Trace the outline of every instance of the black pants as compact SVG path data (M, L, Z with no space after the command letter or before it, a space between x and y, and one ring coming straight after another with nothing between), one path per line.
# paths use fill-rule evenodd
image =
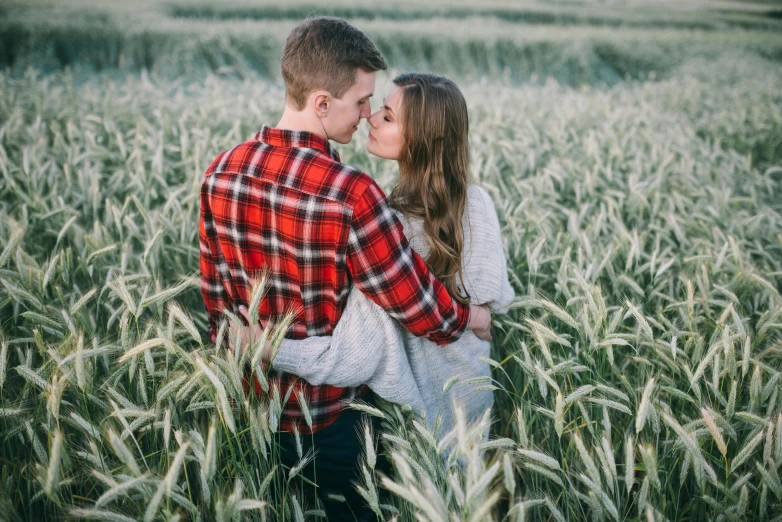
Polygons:
M354 487L354 482L364 483L359 465L364 449L362 440L364 414L356 410L346 409L334 423L312 435L301 435L301 442L304 456L312 447L316 453L315 458L299 474L318 485L317 495L323 503L329 522L348 521L375 521L377 517ZM296 465L299 461L294 434L279 433L280 455L283 464L289 467ZM387 461L378 454L376 469L388 474L389 465ZM329 499L329 494L345 497L345 502Z

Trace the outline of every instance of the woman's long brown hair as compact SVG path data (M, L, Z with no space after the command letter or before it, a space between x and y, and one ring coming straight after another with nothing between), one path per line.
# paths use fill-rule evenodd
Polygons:
M462 274L463 227L462 218L465 210L469 177L468 113L465 100L460 90L451 80L437 75L417 73L405 73L396 77L393 82L402 89L401 116L400 121L405 142L399 158L400 178L389 198L392 206L407 216L423 219L425 238L431 250L426 261L432 272L444 285L453 298L463 303L469 303L469 296L460 292L457 286L457 276L464 286Z

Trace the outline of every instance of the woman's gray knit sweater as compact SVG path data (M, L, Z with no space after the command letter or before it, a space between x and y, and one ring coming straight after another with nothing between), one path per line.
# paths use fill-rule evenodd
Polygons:
M360 291L353 287L349 295L345 309L332 335L296 340L284 340L273 362L273 368L297 375L314 385L327 384L343 387L353 387L366 384L383 399L400 404L410 404L415 410L424 412L428 424L433 425L437 415L442 415L441 435L453 427L452 400L460 401L469 421L481 416L493 403L492 391L475 389L486 385L490 372L489 364L479 359L489 356L489 342L480 340L468 330L457 341L445 346L439 346L425 339L413 336ZM504 313L514 297L514 292L508 280L506 262L495 208L488 194L480 187L469 185L466 209L462 222L465 238L463 252L463 279L472 304L488 304L493 313ZM421 219L408 219L397 213L412 248L425 260L429 252ZM459 381L444 395L443 388L450 379L458 375Z

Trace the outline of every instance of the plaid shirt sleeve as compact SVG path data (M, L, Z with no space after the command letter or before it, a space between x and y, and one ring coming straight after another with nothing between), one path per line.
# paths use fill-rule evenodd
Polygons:
M350 226L347 253L347 265L355 285L414 335L427 338L439 345L445 345L458 339L465 330L469 317L469 306L453 300L441 282L435 278L419 255L410 247L399 222L379 187L372 182L354 208L353 220Z
M218 246L215 226L205 185L202 185L201 194L201 202L199 225L200 255L200 271L202 296L208 313L210 336L216 334L223 311L229 302L228 296L221 277L220 272L221 264L220 258L216 255Z

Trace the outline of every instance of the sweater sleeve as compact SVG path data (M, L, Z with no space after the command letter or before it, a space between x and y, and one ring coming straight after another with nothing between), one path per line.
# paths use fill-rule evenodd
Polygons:
M328 384L341 387L352 387L371 383L380 372L388 370L387 351L402 348L402 327L380 307L354 287L349 294L345 309L336 326L332 336L318 336L297 340L284 339L272 364L273 368L298 375L313 385Z
M465 226L465 254L463 258L463 269L465 273L465 286L473 304L488 304L493 313L505 313L513 300L515 293L508 278L507 263L499 223L493 202L486 191L474 185L470 185L468 191L468 203L467 222Z

